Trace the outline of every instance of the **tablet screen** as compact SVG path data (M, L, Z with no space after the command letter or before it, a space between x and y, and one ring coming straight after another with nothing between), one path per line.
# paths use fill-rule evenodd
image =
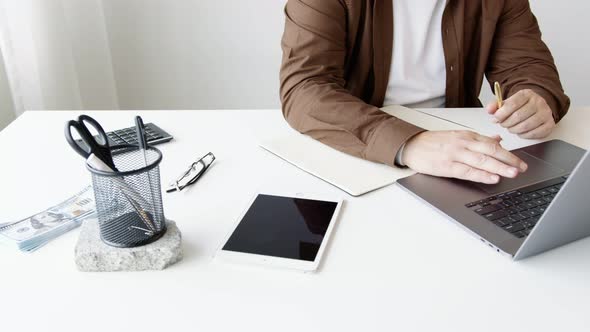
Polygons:
M336 202L314 200L299 198L284 197L259 194L242 219L224 246L223 250L310 261L314 261L319 250L333 215L337 206Z

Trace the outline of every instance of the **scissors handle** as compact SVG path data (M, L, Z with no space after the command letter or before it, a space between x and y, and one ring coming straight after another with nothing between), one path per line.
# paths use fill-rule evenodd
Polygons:
M108 141L108 137L100 124L96 120L89 116L85 115L80 115L77 121L72 119L65 124L65 137L70 146L79 154L86 159L92 154L96 155L100 159L113 169L115 168ZM75 140L72 134L72 128L78 133L82 141L82 142ZM94 137L88 128L89 125L94 128L98 134L98 137Z

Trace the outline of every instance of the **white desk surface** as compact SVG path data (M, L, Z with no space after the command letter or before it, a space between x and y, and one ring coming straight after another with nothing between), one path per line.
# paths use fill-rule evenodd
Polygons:
M85 112L97 118L107 130L131 126L134 115L141 114L146 122L155 122L175 136L174 142L159 146L164 153L161 169L163 181L169 181L198 156L212 150L218 158L214 166L197 184L185 192L164 195L165 215L177 222L183 234L185 259L164 271L124 273L80 273L74 265L74 248L79 230L72 231L30 255L9 247L0 247L0 331L231 331L557 331L587 331L590 327L590 239L586 239L526 260L515 263L493 251L394 185L358 198L352 197L273 156L257 146L259 140L290 130L278 110L218 110L211 111ZM214 251L254 192L265 188L277 190L322 193L343 196L347 201L319 272L311 274L246 266L226 265L211 261ZM0 221L13 221L44 209L71 195L89 183L90 179L81 158L70 149L63 136L63 123L81 112L27 112L0 133L0 172L1 194ZM589 131L590 109L573 109L560 126L559 136L585 148L590 147ZM455 119L467 110L442 110L437 113Z

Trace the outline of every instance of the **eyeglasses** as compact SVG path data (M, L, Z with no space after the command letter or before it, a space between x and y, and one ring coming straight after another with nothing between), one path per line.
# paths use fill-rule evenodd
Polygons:
M207 170L215 160L213 153L209 152L191 165L189 169L175 181L170 184L166 192L180 191L189 186L197 182L199 179Z

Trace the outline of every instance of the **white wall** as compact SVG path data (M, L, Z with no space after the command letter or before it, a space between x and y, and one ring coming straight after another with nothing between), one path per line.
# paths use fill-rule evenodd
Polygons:
M66 25L67 39L70 44L70 51L75 71L75 75L82 108L95 110L108 109L119 109L118 99L110 53L110 47L107 35L105 19L103 13L102 0L60 0L63 10L64 25Z
M285 0L178 0L171 1L158 0L103 0L120 106L125 109L195 109L218 108L278 108L278 74L281 54L280 43L284 20L283 9Z
M14 120L15 116L13 101L11 95L3 60L2 52L0 52L0 131L13 120Z

